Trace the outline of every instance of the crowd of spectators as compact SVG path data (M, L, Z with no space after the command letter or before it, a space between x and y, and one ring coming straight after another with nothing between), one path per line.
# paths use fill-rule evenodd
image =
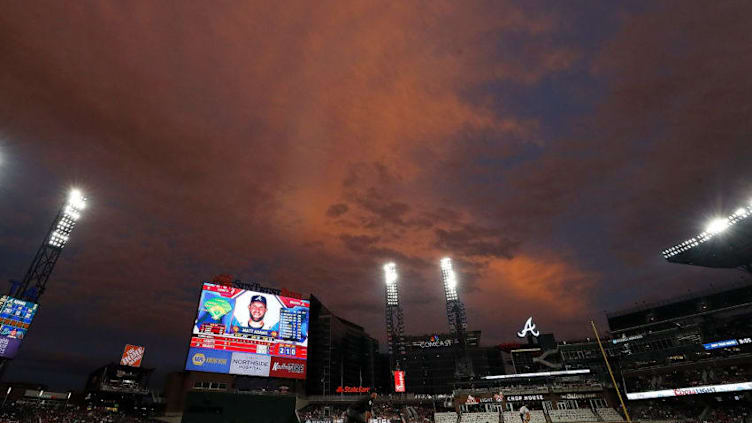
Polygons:
M329 405L311 404L313 405L308 405L298 411L298 415L301 421L301 422L328 421L342 421L343 414L345 413L347 407L339 405Z
M631 375L626 378L628 391L633 392L649 391L692 387L708 385L715 385L745 382L752 380L752 370L749 365L743 366L733 365L724 367L713 367L709 366L689 368L678 368L668 371L657 373L641 375Z
M0 422L5 423L159 423L154 419L126 415L115 412L100 410L87 410L77 407L59 407L49 408L36 405L6 404L0 411Z
M752 409L747 406L727 406L723 407L719 407L712 410L706 417L703 423L752 423Z
M655 420L679 423L752 423L752 408L749 403L734 404L728 401L722 402L716 402L709 398L700 399L696 398L683 398L685 399L653 400L642 401L629 406L630 417L635 421L648 421Z
M401 406L385 401L379 401L374 405L373 410L372 421L379 422L429 423L433 421L434 408L429 405L415 405ZM344 420L343 417L346 411L347 407L343 405L327 405L318 404L314 405L308 405L298 411L298 415L302 423L309 422L327 422L338 423Z

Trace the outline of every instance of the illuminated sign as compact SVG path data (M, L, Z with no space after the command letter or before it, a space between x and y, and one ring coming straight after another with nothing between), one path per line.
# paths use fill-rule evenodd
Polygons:
M730 340L719 341L705 344L703 344L703 346L705 350L710 350L720 348L724 348L738 345L738 341L734 339Z
M453 342L458 343L450 339L445 339L443 340L439 339L438 334L430 337L428 341L413 342L412 345L417 347L424 348L442 347L451 346Z
M125 365L135 367L140 367L145 351L144 347L128 344L125 347L120 363L121 365Z
M567 393L562 395L561 394L561 399L573 400L580 399L584 399L599 398L599 395L594 393Z
M405 373L406 372L397 370L398 371L394 371L394 384L395 392L405 392Z
M28 330L31 322L38 308L37 304L7 296L2 296L0 299L0 357L7 358L13 358L17 353L18 349Z
M740 345L752 344L752 338L747 337L747 338L732 339L728 340L719 341L703 344L704 350L709 350L721 348L725 348Z
M503 379L518 378L535 377L558 376L569 375L586 374L590 374L590 369L582 369L578 370L554 371L543 372L502 375L484 376L483 379Z
M310 302L299 298L300 294L294 292L260 287L256 284L247 285L257 290L244 289L245 285L234 281L231 286L226 284L230 276L217 277L223 284L204 283L199 302L198 313L194 324L190 346L191 351L186 363L186 370L193 370L244 375L305 379L308 341L309 314ZM207 361L202 363L201 357L205 357Z
M644 335L635 335L628 337L624 336L620 338L616 338L612 340L612 343L615 344L642 339Z
M344 386L339 386L336 390L337 393L366 393L370 392L371 387L356 386L358 387Z
M532 316L527 319L527 320L522 330L523 331L517 332L517 336L521 338L525 338L528 333L532 334L534 337L538 337L540 334L536 327L537 326L533 323Z
M752 390L752 382L742 382L744 383L739 383L719 385L711 385L692 387L663 390L632 393L627 393L628 400L636 400L657 398L674 397L690 395L709 394L731 392Z
M535 394L533 395L511 395L506 397L506 398L508 402L529 401L543 400L544 399L542 394Z

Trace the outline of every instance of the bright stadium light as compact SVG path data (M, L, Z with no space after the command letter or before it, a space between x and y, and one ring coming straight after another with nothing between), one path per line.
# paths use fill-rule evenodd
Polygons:
M392 262L383 265L386 287L386 295L387 305L392 305L396 306L399 305L399 294L397 285L398 277L396 266L396 264Z
M386 284L389 285L394 284L397 280L397 274L396 267L395 263L388 263L384 265L385 279Z
M726 218L716 218L709 223L706 228L706 232L713 234L717 234L723 232L728 228L729 224L729 220Z
M55 224L55 228L50 235L48 242L51 247L62 248L67 242L76 222L81 217L81 212L86 206L86 198L79 189L72 189L68 195L68 199L62 210Z
M85 208L85 202L86 200L80 190L76 189L72 189L69 194L68 204L75 208L75 209L82 210Z
M712 239L717 235L731 229L736 224L752 217L752 201L748 207L740 207L731 215L725 218L716 218L710 221L703 232L696 236L667 249L663 250L662 254L665 259L668 259L679 254L683 253Z
M456 290L457 281L456 279L456 275L453 269L451 259L448 257L444 257L446 258L441 259L440 263L442 271L445 275L445 283L447 287L453 291Z
M448 257L444 257L446 258L441 259L440 263L442 280L444 285L446 299L449 301L458 300L457 289L457 279L456 274L453 268L451 259Z

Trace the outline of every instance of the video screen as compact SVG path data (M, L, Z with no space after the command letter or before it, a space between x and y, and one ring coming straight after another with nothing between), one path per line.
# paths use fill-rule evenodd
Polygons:
M306 300L241 289L229 286L204 283L200 298L197 317L194 324L188 357L186 363L186 370L258 376L304 379L306 367L310 302Z
M20 300L5 295L0 298L0 357L7 358L13 358L17 353L19 346L26 335L38 307L36 303Z

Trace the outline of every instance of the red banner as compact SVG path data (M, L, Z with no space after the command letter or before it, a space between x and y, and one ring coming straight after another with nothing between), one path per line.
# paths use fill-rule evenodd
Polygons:
M303 360L290 359L277 357L272 357L269 375L271 377L279 377L288 378L305 379L306 373L306 362Z
M394 371L394 382L395 392L405 392L405 372L403 371Z

